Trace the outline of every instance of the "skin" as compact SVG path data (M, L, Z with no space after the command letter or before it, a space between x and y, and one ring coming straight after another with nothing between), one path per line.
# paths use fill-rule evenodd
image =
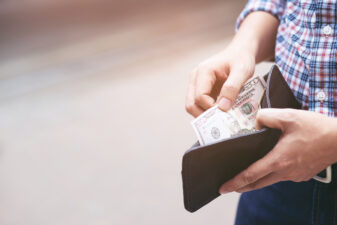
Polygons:
M243 192L254 190L282 181L288 180L297 182L306 181L310 179L330 165L337 162L337 120L321 114L302 110L288 109L263 109L258 112L256 123L256 128L269 127L282 130L282 135L278 143L267 155L250 166L232 179L221 186L219 192L223 194L234 191ZM186 100L186 111L195 117L216 104L224 111L230 109L245 81L253 75L256 63L273 58L277 31L279 21L270 14L263 12L253 12L246 17L230 44L224 50L208 59L197 66L190 75L190 80Z
M222 51L206 60L197 66L190 75L190 80L187 93L186 102L186 109L192 116L196 117L212 106L217 102L222 110L227 111L232 105L245 81L253 75L255 67L255 63L270 59L274 54L274 48L276 37L277 29L279 22L276 18L269 14L264 12L254 12L247 16L240 28L229 45Z
M240 193L257 189L282 181L292 181L296 182L307 181L326 168L337 161L337 120L318 113L301 110L289 109L263 109L258 112L256 127L259 129L263 127L268 127L280 129L282 131L282 135L279 141L276 145L266 156L254 163L245 170L226 183L222 185L219 191L222 194L235 191Z

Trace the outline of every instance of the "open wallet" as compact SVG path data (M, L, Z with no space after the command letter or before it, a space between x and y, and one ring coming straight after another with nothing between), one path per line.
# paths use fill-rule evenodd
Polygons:
M201 146L198 142L184 153L182 163L182 175L183 185L184 205L186 209L191 212L196 211L216 198L220 195L218 191L221 185L245 169L254 162L258 160L268 153L273 148L280 138L281 132L280 130L268 128L264 128L250 133L235 136L207 145ZM264 77L266 81L266 91L261 103L261 108L289 108L300 109L301 105L296 99L277 66L275 64L268 74ZM331 180L331 166L324 173L326 178L317 177L317 180L325 182L327 178Z

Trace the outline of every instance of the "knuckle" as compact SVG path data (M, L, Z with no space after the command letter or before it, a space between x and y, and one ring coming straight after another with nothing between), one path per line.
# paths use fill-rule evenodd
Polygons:
M244 60L245 62L239 62L235 64L235 65L239 71L240 71L245 74L249 74L250 75L254 73L255 67L253 65L255 64L247 63L246 62L248 60Z
M277 164L276 167L280 170L286 169L290 167L291 167L292 163L291 160L286 159L282 158L281 158L275 163Z
M271 167L277 169L275 170L279 170L280 166L281 166L280 163L281 159L280 161L281 156L279 154L275 154L272 158L272 161L270 162L271 166L270 164Z
M249 64L244 64L246 65L242 66L242 72L248 74L252 74L254 72L254 68L250 66L247 65Z
M211 70L211 68L206 61L201 63L197 66L196 71L196 73L200 73Z
M271 164L272 168L273 168L277 170L278 170L282 167L281 166L279 161L273 161Z
M296 115L296 114L293 109L284 109L282 114L281 119L284 122L292 122L297 120Z
M188 113L192 113L194 106L193 104L188 103L185 105L185 109Z
M246 172L244 173L242 179L243 177L243 182L247 184L253 183L255 181L255 177L253 173L249 172Z
M278 171L284 169L283 165L280 161L276 161L272 163L272 168L273 166L274 170Z
M195 102L198 104L202 103L203 99L203 95L199 93L197 93L195 97Z
M205 78L203 79L207 79L209 78L209 74L214 74L215 72L215 70L209 66L205 65L201 66L199 66L192 72L191 76L194 80L198 82L200 79Z
M238 93L240 89L240 87L230 84L226 84L226 82L223 86L224 90L228 93L231 93L233 95Z

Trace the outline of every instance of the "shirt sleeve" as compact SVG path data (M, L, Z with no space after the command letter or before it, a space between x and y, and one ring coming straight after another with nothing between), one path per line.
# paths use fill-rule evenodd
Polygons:
M263 11L269 13L274 16L279 20L281 20L281 18L285 10L286 6L286 0L249 0L242 12L240 14L236 22L236 29L237 31L243 21L247 15L253 12L259 11Z

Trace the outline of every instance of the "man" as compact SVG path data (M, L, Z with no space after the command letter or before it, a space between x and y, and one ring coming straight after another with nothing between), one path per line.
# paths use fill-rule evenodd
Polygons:
M271 152L229 181L222 185L219 192L223 194L234 191L239 192L246 192L241 195L236 218L236 225L261 225L266 224L279 225L293 225L321 224L328 225L337 223L337 181L326 184L310 179L329 166L337 162L337 118L337 81L337 2L332 0L315 1L305 0L250 0L239 17L237 24L237 32L231 42L224 50L200 64L190 75L186 104L186 109L192 116L196 117L215 104L219 104L220 109L227 111L232 105L245 81L252 76L256 63L274 58L284 77L302 106L302 110L286 109L263 109L258 112L256 124L257 128L268 127L280 129L283 133L278 143Z

